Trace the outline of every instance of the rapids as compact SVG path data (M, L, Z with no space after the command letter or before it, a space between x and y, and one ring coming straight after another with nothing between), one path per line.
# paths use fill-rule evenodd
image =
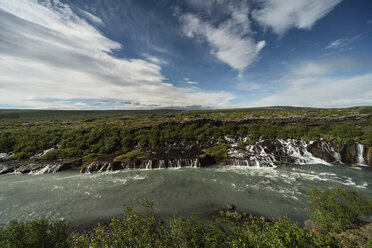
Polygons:
M0 224L4 224L13 219L28 220L39 218L43 216L54 219L64 219L76 226L110 218L121 213L124 209L123 204L131 204L133 199L146 199L154 201L155 211L165 219L174 216L189 216L193 211L207 217L212 212L224 207L229 202L235 204L238 210L271 218L286 215L302 224L304 220L308 218L306 194L313 186L324 188L336 185L342 185L370 196L372 195L372 169L368 167L360 167L354 168L344 165L311 164L313 165L280 166L276 168L270 167L226 166L213 166L202 168L145 169L124 170L112 172L86 174L70 171L48 174L27 175L18 173L0 175Z

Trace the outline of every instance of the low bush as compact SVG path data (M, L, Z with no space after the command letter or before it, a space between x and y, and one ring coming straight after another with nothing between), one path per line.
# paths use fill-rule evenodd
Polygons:
M134 150L122 155L120 155L114 158L114 162L123 162L130 161L140 159L146 158L145 157L149 154L139 149L138 150Z
M44 218L34 221L24 222L12 221L4 228L0 228L0 247L7 248L43 248L41 247L50 248L66 248L71 247L71 240L72 236L66 223L62 221L57 221L51 222Z
M214 157L216 159L220 159L227 158L228 152L228 147L230 147L226 144L221 144L216 146L215 146L205 149L205 152L206 156Z
M310 205L311 218L323 229L330 232L338 232L357 227L360 222L359 217L365 216L369 217L372 213L372 200L362 196L357 192L340 187L336 187L323 190L314 187L309 193L308 198Z

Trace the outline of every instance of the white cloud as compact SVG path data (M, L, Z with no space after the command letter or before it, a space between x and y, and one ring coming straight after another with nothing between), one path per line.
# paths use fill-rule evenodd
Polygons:
M351 38L338 39L328 44L328 46L323 49L335 49L341 51L349 50L352 49L351 44L355 42L356 41L358 41L361 37L362 36L358 35Z
M245 106L271 106L276 105L312 107L346 107L366 105L372 105L372 73L359 76L351 77L345 79L341 79L336 77L316 77L294 78L288 79L288 86L282 87L283 89L264 98L253 102L244 103Z
M164 65L168 64L167 61L164 60L155 56L150 55L146 53L141 54L146 58L146 60L152 63L159 65Z
M262 89L261 85L254 82L242 82L238 84L237 85L237 89L247 91L253 91Z
M258 10L253 11L252 15L254 19L264 27L271 28L273 32L279 35L284 35L290 28L309 29L315 24L315 22L324 17L328 13L338 4L343 0L261 0L262 8Z
M198 82L187 80L186 79L186 83L192 85L197 85L198 83Z
M340 57L342 58L324 60L322 61L309 61L299 62L294 65L290 66L291 71L291 75L294 75L304 77L309 77L329 75L337 73L349 72L357 68L361 69L362 68L366 68L370 69L369 62L361 60L357 60L353 58L344 58Z
M292 64L288 65L288 73L282 78L270 82L264 85L251 82L238 85L241 89L250 90L254 92L264 93L266 96L254 101L242 103L233 107L244 107L284 105L291 106L318 107L347 107L363 105L372 105L372 73L360 74L350 76L349 72L364 70L370 71L371 67L369 61L341 57L341 58L318 61L309 61L299 62L297 61Z
M0 30L0 99L0 105L18 106L36 108L90 108L84 103L75 101L74 99L118 99L135 102L140 106L190 106L196 103L205 106L222 107L235 97L230 93L221 91L215 92L208 92L195 89L179 88L165 82L166 78L161 73L161 61L155 57L148 57L147 60L118 58L111 55L114 51L121 48L120 44L105 37L84 19L75 14L69 6L56 0L51 1L23 0L12 1L0 0L0 22L2 26ZM44 99L57 99L52 101Z
M188 37L197 39L200 41L207 41L211 48L211 53L215 55L219 59L233 68L237 70L241 74L245 68L256 61L261 50L266 45L265 41L260 41L257 43L250 37L244 37L246 30L239 31L234 20L230 19L228 21L224 22L217 27L215 27L208 23L201 20L196 16L192 14L186 14L180 18L183 25L183 31Z
M104 24L102 20L98 17L86 11L79 8L77 8L81 15L85 18L89 20L97 25L103 26Z
M220 10L227 13L228 18L216 25L209 21L203 20L195 14L185 14L180 16L180 20L183 26L183 31L188 37L197 39L198 41L202 42L206 41L209 45L211 50L211 54L215 55L218 59L227 64L231 67L239 71L240 76L246 67L248 67L258 59L259 53L266 44L264 40L257 42L255 42L251 28L251 22L248 17L249 9L246 1L240 1L239 4L223 1L206 1L201 4L191 0L188 1L195 5L204 8L211 8L211 6L218 6L218 10Z

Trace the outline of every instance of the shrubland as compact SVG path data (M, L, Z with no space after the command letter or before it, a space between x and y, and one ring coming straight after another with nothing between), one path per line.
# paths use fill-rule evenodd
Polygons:
M121 160L125 160L129 157L140 157L134 150L140 148L142 152L147 153L159 148L166 148L174 144L180 145L197 146L207 150L205 155L212 155L222 158L226 156L225 137L235 138L246 137L245 141L238 141L239 148L254 143L260 139L285 139L289 138L311 140L316 140L321 137L329 141L333 141L337 143L358 142L368 146L372 146L372 117L359 118L370 114L372 107L337 109L323 109L280 107L220 110L178 111L174 110L132 111L47 111L25 110L0 110L0 153L12 153L16 154L10 159L28 159L32 156L50 148L59 148L42 155L41 160L75 159L75 161L90 161L95 158L106 155L113 154ZM344 121L334 123L326 118L344 118ZM290 121L298 117L298 121Z

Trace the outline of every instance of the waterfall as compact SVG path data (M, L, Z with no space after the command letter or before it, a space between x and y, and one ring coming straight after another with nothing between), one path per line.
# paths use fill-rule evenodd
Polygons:
M146 169L152 169L152 160L149 160L146 165L145 168Z
M365 165L365 161L363 156L364 150L364 145L360 144L361 143L356 143L357 153L357 164L361 165Z
M201 165L199 159L193 159L195 160L191 160L191 167L194 168L199 168Z
M31 157L29 158L31 159L35 159L43 157L46 153L50 152L56 149L57 148L52 147L54 148L50 148L43 151L39 153L34 155Z
M335 149L329 144L325 141L326 140L321 139L321 144L322 150L323 150L332 155L332 156L335 160L334 162L338 163L342 163L341 160L341 154L339 152L335 151Z
M163 160L159 160L159 168L166 168L165 161Z
M182 167L181 164L181 160L179 159L177 159L176 168L181 168Z
M50 167L52 166L48 164L49 165L47 165L43 168L39 170L35 171L32 171L28 174L38 175L48 173L50 173L51 169Z
M0 153L0 159L8 159L13 157L16 155L12 152L8 153Z
M272 140L261 140L252 145L248 145L242 149L232 145L228 152L229 158L225 160L225 164L230 165L260 167L276 167L282 165L291 165L296 164L300 165L309 164L330 164L325 161L316 157L308 151L308 145L304 140L286 139L274 139ZM334 150L331 146L324 141L322 141L322 146L331 154L335 157L338 162L341 158L340 154Z
M279 141L283 146L285 148L287 155L295 159L295 164L301 164L299 165L310 164L324 164L329 165L329 163L319 158L314 157L307 149L307 143L303 140L298 141L293 139L284 140L280 139ZM296 145L296 141L300 143Z

